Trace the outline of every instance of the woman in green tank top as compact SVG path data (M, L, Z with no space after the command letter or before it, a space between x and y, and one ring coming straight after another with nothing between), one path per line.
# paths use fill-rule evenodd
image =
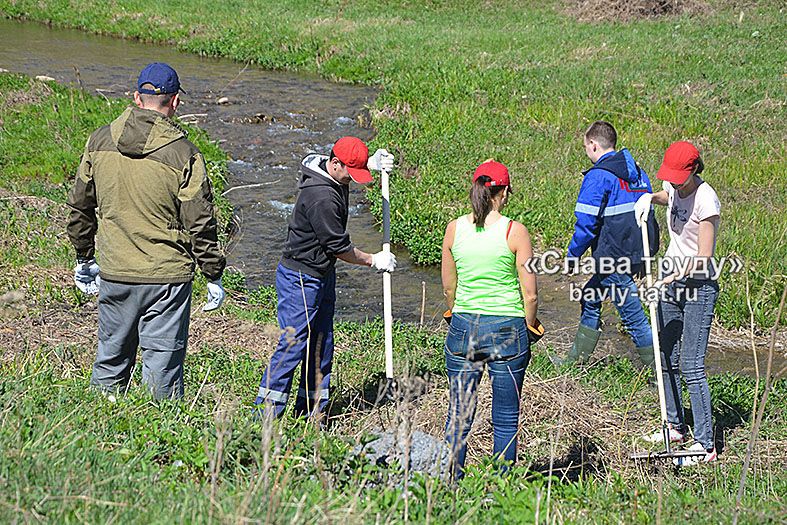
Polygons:
M511 193L509 172L503 164L490 160L480 165L475 171L470 192L472 212L449 223L446 229L442 250L442 279L445 298L452 315L445 345L446 366L450 385L450 401L446 427L446 438L452 450L452 473L457 478L462 476L466 454L466 441L474 419L477 387L484 369L488 369L492 383L492 419L494 435L493 455L512 464L516 458L520 395L524 374L530 359L528 325L542 330L536 318L538 302L536 276L525 268L525 262L533 255L529 233L523 225L500 214Z

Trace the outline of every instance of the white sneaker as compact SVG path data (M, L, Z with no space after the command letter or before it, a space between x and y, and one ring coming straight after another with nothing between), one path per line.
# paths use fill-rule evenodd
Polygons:
M661 429L660 429L651 434L641 436L641 439L649 443L658 444L663 442L663 433ZM670 443L682 443L686 437L682 433L673 428L674 427L669 426L668 428Z
M672 463L677 466L686 467L691 466L695 466L701 463L707 463L715 461L719 457L715 448L708 452L700 443L696 442L686 450L701 452L705 452L704 456L700 455L674 458Z

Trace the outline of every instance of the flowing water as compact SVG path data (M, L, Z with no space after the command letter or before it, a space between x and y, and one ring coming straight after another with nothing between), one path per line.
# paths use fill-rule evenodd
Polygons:
M78 84L92 94L130 98L139 70L151 61L169 62L178 72L185 91L178 116L205 129L230 154L230 179L226 195L234 205L240 228L228 258L228 264L243 271L250 287L273 284L275 270L286 234L286 222L296 196L299 160L309 152L328 153L334 141L345 135L354 135L366 140L373 138L365 108L371 104L377 92L371 88L331 83L314 76L272 72L230 61L180 53L169 47L91 35L80 32L0 19L0 68L33 76L46 75L64 83ZM394 248L399 264L393 276L393 312L395 319L419 323L422 312L427 322L438 318L443 309L439 268L413 266L405 250ZM354 266L337 262L337 318L359 320L382 315L382 278L366 268ZM568 286L577 279L544 275L540 280L540 315L555 344L571 342L579 314L578 304L569 300ZM352 183L349 229L352 240L362 251L379 251L382 240L362 188ZM754 368L750 352L744 343L711 347L707 363L710 371L730 370L751 373ZM611 307L605 309L606 328L601 341L605 351L624 353L632 346L627 337L616 331L617 319Z

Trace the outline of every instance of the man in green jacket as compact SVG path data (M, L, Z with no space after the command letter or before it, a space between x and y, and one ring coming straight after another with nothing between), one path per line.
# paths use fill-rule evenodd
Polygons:
M166 64L153 62L141 71L134 97L135 106L129 107L112 123L97 130L88 139L68 201L71 211L67 232L76 251L75 284L84 292L98 295L98 349L90 383L108 391L125 388L130 379L138 346L142 349L142 379L156 399L179 398L183 396L183 367L188 337L192 282L196 265L208 279L208 301L203 310L208 311L219 307L225 296L221 281L226 260L219 246L211 185L202 155L171 119L179 104L180 83L176 71ZM96 249L101 267L95 262Z

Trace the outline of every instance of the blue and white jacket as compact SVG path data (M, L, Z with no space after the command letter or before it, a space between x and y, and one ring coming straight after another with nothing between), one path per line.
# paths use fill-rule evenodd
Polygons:
M641 263L643 255L642 239L640 229L637 225L634 213L634 204L643 193L652 193L652 188L646 172L636 163L628 150L624 148L619 151L606 153L585 173L575 208L576 221L574 233L568 248L568 257L580 257L591 247L593 258L597 260L601 257L610 257L616 260L628 258L631 262L632 267ZM648 221L651 256L658 251L659 233L653 210L650 211Z

